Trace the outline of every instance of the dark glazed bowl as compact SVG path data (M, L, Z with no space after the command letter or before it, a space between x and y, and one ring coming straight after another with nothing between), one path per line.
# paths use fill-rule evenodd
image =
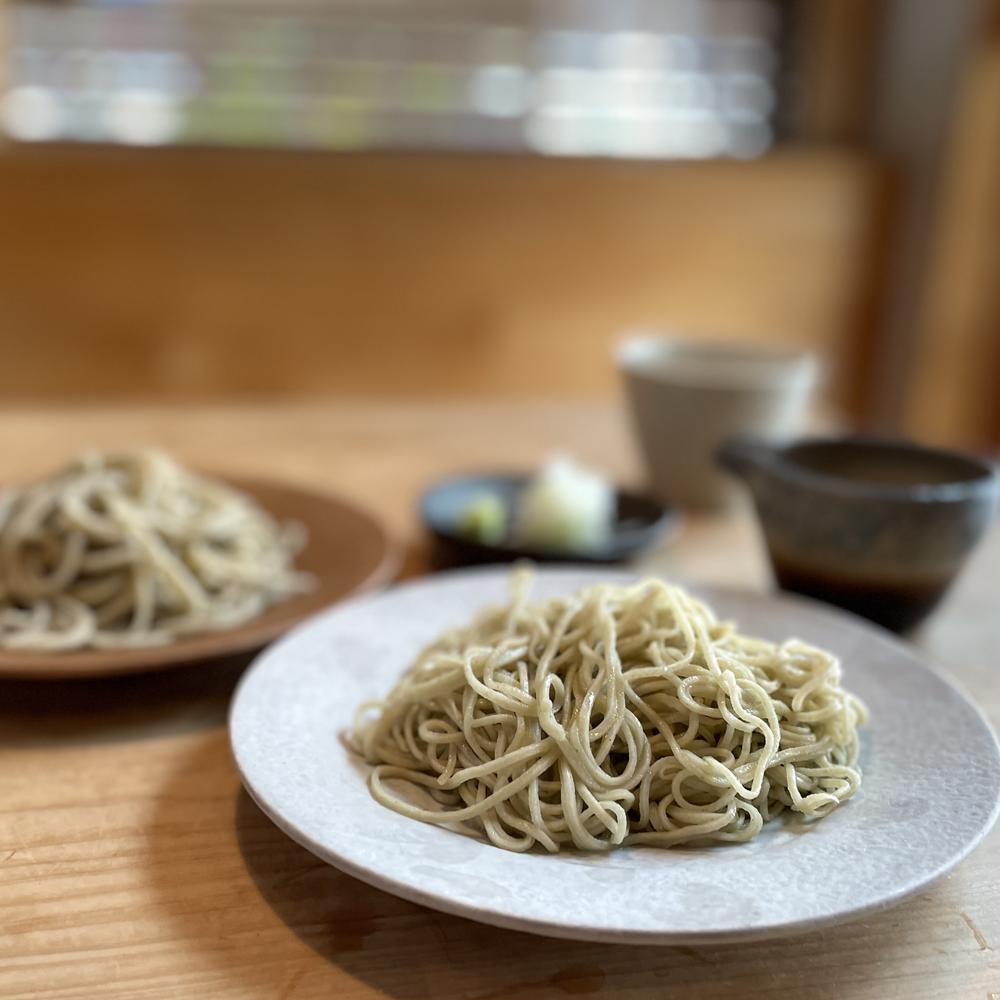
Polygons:
M725 442L717 456L720 463L745 481L753 497L778 585L846 608L902 632L918 624L938 603L997 512L1000 487L992 464L972 456L903 442L864 437L799 439L781 447L745 438Z
M454 478L436 484L423 495L420 505L421 516L433 540L432 561L439 568L478 564L491 564L527 559L537 562L565 562L611 564L624 562L656 544L676 525L676 519L669 508L649 498L625 491L616 491L616 514L608 547L597 551L531 548L511 543L487 544L467 538L457 527L460 516L473 499L485 493L498 494L509 511L519 491L532 478L526 475L474 474Z

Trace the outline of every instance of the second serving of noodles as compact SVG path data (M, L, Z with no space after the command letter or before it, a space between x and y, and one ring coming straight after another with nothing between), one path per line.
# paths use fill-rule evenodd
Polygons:
M8 489L0 495L0 649L51 651L163 645L190 634L231 628L250 620L273 603L312 586L310 578L294 569L295 556L305 541L302 526L278 523L249 496L224 482L192 473L161 452L143 450L87 453L59 472L25 487Z

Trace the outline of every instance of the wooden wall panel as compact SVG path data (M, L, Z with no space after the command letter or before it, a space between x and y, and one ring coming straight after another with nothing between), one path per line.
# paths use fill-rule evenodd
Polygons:
M799 0L784 8L792 23L789 57L792 80L789 88L790 106L785 112L792 134L799 140L826 142L857 143L868 140L871 124L873 80L877 71L877 47L885 16L885 0Z
M780 340L843 355L867 267L878 171L870 160L844 153L785 152L751 163L647 164L447 155L343 155L37 147L5 150L0 157L0 334L3 344L0 386L2 399L170 399L280 395L602 394L615 385L608 354L619 330L637 324L659 324L721 336Z
M1000 445L1000 229L1000 3L993 1L992 32L984 31L965 68L946 153L941 192L930 249L929 280L921 295L921 322L914 332L910 374L904 398L903 428L909 434L937 444L979 447Z

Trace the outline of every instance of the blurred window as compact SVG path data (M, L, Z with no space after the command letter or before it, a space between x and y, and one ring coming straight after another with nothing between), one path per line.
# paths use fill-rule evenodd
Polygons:
M91 2L71 4L19 3L11 8L7 82L0 106L0 124L11 139L34 142L53 140L147 145L184 144L345 148L443 148L536 152L552 155L669 158L756 157L772 145L780 64L781 5L769 0L672 0L510 3L501 18L495 4L406 2L263 8L227 3Z

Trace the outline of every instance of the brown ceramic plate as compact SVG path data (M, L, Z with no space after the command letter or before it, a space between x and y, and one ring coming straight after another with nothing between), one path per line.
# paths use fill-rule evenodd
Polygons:
M117 650L88 650L55 653L20 651L0 651L0 677L39 678L85 678L141 672L180 666L258 650L321 608L347 596L391 581L399 565L399 555L382 526L368 513L340 499L288 484L255 479L226 477L231 484L249 494L278 520L302 522L308 532L308 541L295 564L315 578L316 588L270 607L258 617L235 629L187 636L169 645Z

